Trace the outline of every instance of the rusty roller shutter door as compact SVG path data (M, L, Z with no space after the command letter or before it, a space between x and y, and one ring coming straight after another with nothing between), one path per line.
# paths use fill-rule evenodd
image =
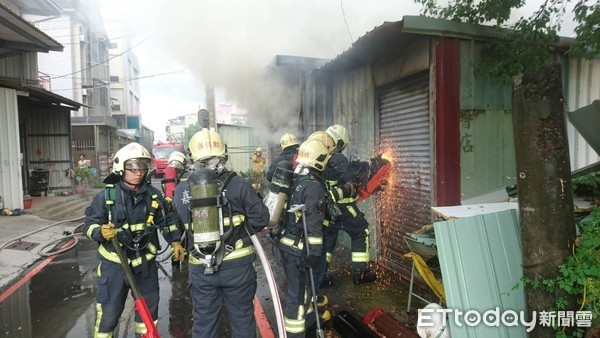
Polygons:
M389 145L394 151L394 175L387 189L394 194L383 194L377 204L377 210L382 241L381 246L380 261L383 266L393 271L400 273L403 278L410 278L411 262L401 256L410 251L403 239L403 235L431 222L432 167L431 152L431 130L429 114L429 81L428 72L422 72L379 89L378 101L379 115L379 142L384 148Z

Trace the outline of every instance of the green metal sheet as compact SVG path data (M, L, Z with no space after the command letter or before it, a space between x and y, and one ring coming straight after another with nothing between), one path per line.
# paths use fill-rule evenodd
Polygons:
M465 199L486 193L499 187L511 186L516 183L516 169L512 122L512 113L504 111L461 111L461 122L460 126L461 140L460 158L461 162L461 198Z
M519 224L516 209L486 214L434 223L434 227L438 253L447 303L446 308L460 311L476 310L480 313L499 307L501 314L503 310L525 311L525 295L520 281L523 274ZM488 327L482 323L476 326L463 325L458 327L454 319L454 313L450 313L450 331L453 338L467 337L471 338L484 337L488 338L499 337L508 337L512 338L527 337L525 326L511 326Z

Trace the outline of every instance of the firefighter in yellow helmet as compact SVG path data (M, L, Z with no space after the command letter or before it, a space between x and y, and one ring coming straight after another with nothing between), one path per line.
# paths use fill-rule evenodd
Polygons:
M271 182L276 169L278 164L282 161L288 161L292 163L292 167L295 168L299 145L298 141L295 135L290 133L284 133L280 139L281 152L275 160L273 160L266 174L266 177L269 182Z
M299 147L292 191L288 206L303 205L304 211L286 212L282 222L282 229L277 238L277 245L280 249L288 284L284 316L285 327L288 337L304 337L307 331L316 326L316 319L313 302L311 283L318 283L309 279L312 275L309 270L315 270L325 264L323 245L323 224L325 209L326 191L323 179L321 176L327 165L330 155L329 151L319 140L307 140ZM330 313L326 311L318 315L319 321L331 319ZM310 256L306 252L306 246L309 246ZM303 228L306 223L306 234Z
M135 280L155 322L158 318L159 290L158 268L155 259L160 246L158 234L158 230L165 230L162 235L172 247L176 259L183 259L184 252L180 242L180 219L173 213L162 214L168 209L159 190L153 187L145 180L151 165L151 154L141 145L134 142L123 147L114 155L112 172L104 181L107 185L105 190L98 193L86 210L83 232L87 237L98 243L98 258L100 262L97 272L97 316L94 337L111 337L123 311L130 287L126 280L119 260L111 241L115 236L129 259ZM136 310L135 317L137 335L146 334L146 328Z
M364 215L359 209L355 202L357 198L356 185L354 181L355 173L350 170L348 160L341 152L346 149L350 142L349 132L343 125L335 124L326 129L325 133L330 136L335 147L325 174L327 181L329 194L337 204L342 216L327 218L324 223L324 245L326 253L327 263L321 279L321 287L325 287L333 283L333 278L330 274L326 274L328 266L331 260L337 241L339 230L344 230L351 237L351 266L353 283L357 285L374 281L377 276L368 268L369 256L369 225Z
M189 251L190 292L193 306L193 337L221 337L218 331L221 309L224 304L231 326L231 337L255 337L256 327L253 302L257 286L257 276L254 266L256 256L253 245L245 228L246 224L259 233L267 224L269 219L269 211L248 181L226 168L227 152L224 142L217 132L206 129L202 129L191 137L189 145L192 155L193 165L186 181L181 181L175 189L173 204L183 223L188 225Z
M263 152L262 147L257 147L254 154L251 158L252 164L252 169L255 171L260 172L264 174L266 160L262 153Z

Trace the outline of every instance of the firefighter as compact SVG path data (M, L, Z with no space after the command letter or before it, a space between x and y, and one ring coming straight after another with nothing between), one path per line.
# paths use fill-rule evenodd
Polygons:
M279 162L284 161L289 161L292 165L294 169L296 165L296 160L298 152L299 143L295 135L290 133L286 133L281 136L280 140L280 144L282 152L278 156L271 164L266 174L266 178L270 183L272 181L272 177Z
M97 316L94 337L111 337L122 313L130 287L126 279L118 257L111 242L112 238L116 236L128 258L135 280L155 322L158 318L159 291L158 268L155 259L160 248L158 230L168 227L174 231L166 233L165 240L171 244L176 259L182 259L184 254L179 239L181 235L178 230L180 221L174 213L163 215L165 204L159 191L148 184L145 179L151 164L151 155L142 145L133 142L120 149L115 155L113 161L113 171L104 181L107 185L106 189L95 196L90 206L86 209L83 233L92 240L98 242L98 258L100 263L97 269ZM136 336L146 334L146 328L136 310L135 318Z
M376 275L368 268L369 256L369 224L355 202L357 198L356 193L356 184L352 181L354 174L349 168L349 160L341 153L348 146L350 139L347 129L341 125L335 124L326 129L325 133L331 137L335 146L325 174L328 184L329 194L336 203L341 211L341 216L325 220L324 241L327 262L320 286L324 287L330 285L333 281L333 277L326 272L336 245L339 231L344 230L351 237L351 258L352 280L355 285L376 281Z
M256 256L252 243L245 229L246 224L258 232L266 226L269 219L269 212L259 196L247 180L226 169L227 155L225 144L218 133L207 129L203 129L191 137L189 145L192 155L193 167L190 171L188 180L180 182L175 190L173 204L183 223L188 224L190 242L189 255L190 286L193 308L193 337L219 337L218 326L221 309L224 304L231 326L232 337L256 337L256 326L253 301L257 287L254 263ZM196 244L213 233L216 227L217 233L216 240L208 244ZM219 209L215 200L222 197ZM196 191L208 194L197 196ZM201 215L193 218L192 213ZM214 214L215 209L221 214Z
M188 161L186 155L178 151L173 151L169 157L167 166L165 169L164 177L161 181L161 185L167 206L172 210L172 202L174 187L182 180L187 180L187 173L188 169L187 165ZM186 259L179 260L172 256L171 261L174 271L179 271L181 267L181 262ZM187 245L186 241L188 237L184 236L181 239L182 246L186 249ZM182 225L180 232L183 234L186 230ZM187 258L187 249L185 255Z
M325 210L326 191L323 179L319 177L325 169L330 156L328 149L317 140L307 140L299 148L294 180L294 185L290 198L289 205L305 205L304 212L287 213L283 218L282 231L278 234L279 238L277 244L280 250L287 279L287 293L284 314L285 327L288 337L304 337L307 331L316 325L314 306L312 306L312 297L310 275L308 269L316 269L324 263L323 254L323 222ZM318 316L323 320L327 320L332 316L326 311ZM310 256L306 255L305 245L309 246ZM308 233L304 233L303 226L305 220Z
M266 163L266 159L262 156L262 147L258 147L255 149L255 153L251 158L253 165L252 170L260 172L264 174L264 168Z

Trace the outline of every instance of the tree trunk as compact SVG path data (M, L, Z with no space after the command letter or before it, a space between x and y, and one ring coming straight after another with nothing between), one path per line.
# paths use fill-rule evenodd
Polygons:
M512 100L517 179L524 276L530 280L539 280L555 278L559 273L558 266L564 263L571 250L575 237L575 228L568 141L566 129L566 118L562 93L561 67L554 64L544 68L536 74L523 76L520 82L515 83ZM525 286L527 310L531 317L535 310L538 324L529 337L555 337L552 328L539 326L539 312L555 309L556 293L549 293L543 286L535 290L529 285ZM571 302L569 307L575 307ZM571 308L565 310L577 310Z

